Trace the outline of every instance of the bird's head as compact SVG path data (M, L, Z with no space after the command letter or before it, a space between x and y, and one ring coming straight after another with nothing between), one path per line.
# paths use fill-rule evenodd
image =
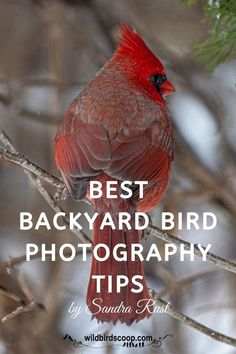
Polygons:
M138 88L144 92L161 107L165 106L164 97L174 92L175 88L167 78L163 64L160 61L147 46L140 35L140 34L133 30L128 26L120 26L122 31L119 45L113 59L118 63L120 71L121 69Z

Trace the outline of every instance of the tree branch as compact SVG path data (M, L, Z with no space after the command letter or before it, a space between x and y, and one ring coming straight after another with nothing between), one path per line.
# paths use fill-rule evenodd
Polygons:
M169 304L167 314L173 318L192 328L196 329L198 331L219 342L220 342L231 345L231 346L236 347L236 339L223 334L203 325L200 323L185 315L179 311L173 306ZM150 289L150 293L152 298L158 306L167 306L168 304L167 302L160 298L159 297L155 291L151 290Z
M69 222L67 214L63 208L59 206L55 200L50 194L42 185L40 180L34 176L32 176L31 181L33 184L38 190L45 200L53 210L57 213L61 213L62 211L66 215L61 217L66 225L69 225ZM84 243L92 243L91 239L81 230L75 229L71 229L70 231Z
M57 203L54 198L50 195L48 191L43 187L39 178L43 179L61 191L65 189L65 185L63 181L56 177L52 175L32 162L25 156L17 152L10 139L4 130L0 129L0 140L10 151L4 149L0 146L0 158L15 163L23 168L26 174L32 183L50 206L55 212L65 212ZM70 231L79 238L82 242L87 243L85 242L92 243L89 237L82 231L74 229ZM65 223L68 225L68 219L67 215L64 217L62 217Z
M171 235L152 225L148 225L150 226L146 229L146 233L164 241L167 243L172 243L176 245L179 248L182 243L186 249L190 251L191 243L188 242L180 239L180 238ZM236 273L236 263L233 262L225 259L212 253L208 252L206 256L207 260L211 263L212 263L218 267L231 272ZM198 256L202 256L201 252L200 251L196 245L194 245L194 254Z
M55 187L61 189L65 187L65 185L63 181L56 177L50 174L49 173L32 162L24 155L18 152L11 152L1 147L0 148L0 159L5 160L20 166L24 169L30 172L49 183Z
M18 267L18 266L11 264L10 269L12 271L14 271L16 280L24 297L23 299L10 292L6 289L1 287L1 291L0 293L13 300L20 303L20 306L19 306L9 314L2 318L3 323L11 319L24 312L28 312L32 310L35 306L38 306L41 310L45 309L44 305L35 301L32 293L30 289Z

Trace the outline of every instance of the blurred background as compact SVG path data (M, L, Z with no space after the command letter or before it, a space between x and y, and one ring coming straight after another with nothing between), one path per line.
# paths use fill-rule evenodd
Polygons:
M52 174L59 176L54 163L54 138L59 124L63 119L63 114L72 100L111 56L115 48L120 23L126 23L137 29L154 52L160 57L167 69L168 78L174 83L177 92L168 101L176 139L176 151L169 188L160 205L150 213L154 224L160 225L160 211L183 212L191 211L198 212L208 211L216 213L218 220L216 229L209 231L178 231L174 229L171 233L193 243L212 244L212 252L227 259L235 259L236 240L235 236L236 224L236 134L236 63L233 59L215 67L212 72L207 71L196 59L194 46L207 38L211 25L208 21L202 21L204 0L190 7L178 0L53 0L0 0L0 114L1 126L10 137L16 149ZM151 335L156 338L173 332L174 338L167 338L160 348L135 349L147 353L192 354L232 354L236 352L234 347L217 342L167 315L157 314L129 328L124 325L99 324L85 313L73 320L68 312L69 306L74 301L85 305L86 290L91 262L81 262L79 255L73 262L33 260L27 263L18 259L17 267L7 266L8 257L24 256L26 243L47 244L78 243L78 238L69 231L19 231L19 211L30 211L36 219L41 211L45 211L49 219L55 214L20 167L1 161L0 168L0 228L0 308L1 318L13 312L17 307L32 304L27 310L1 324L0 353L49 354L72 353L133 353L134 349L120 347L103 349L77 348L62 339L66 333L83 342L84 335L95 333L138 335ZM200 260L179 262L177 256L167 263L152 261L144 265L148 284L180 311L207 326L236 338L236 279L232 273L220 270L208 263ZM91 209L85 203L76 203L69 199L60 203L65 210L77 212ZM147 248L155 241L161 248L163 244L150 236L144 239L143 243ZM56 189L43 182L44 187L53 195Z

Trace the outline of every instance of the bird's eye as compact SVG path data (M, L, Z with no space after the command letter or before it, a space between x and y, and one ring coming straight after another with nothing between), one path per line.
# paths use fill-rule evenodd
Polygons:
M166 75L164 74L155 74L150 77L150 80L154 85L159 92L160 90L162 85L167 79Z

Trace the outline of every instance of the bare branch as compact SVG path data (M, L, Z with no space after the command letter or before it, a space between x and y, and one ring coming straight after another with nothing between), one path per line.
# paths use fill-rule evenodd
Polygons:
M12 257L8 260L4 261L0 263L0 267L1 269L10 268L21 264L25 262L26 260L26 255L21 255L23 256L13 257ZM40 258L41 258L41 253L38 253L31 256L31 262L32 260L36 260ZM46 253L46 257L48 256Z
M32 310L35 306L37 306L42 309L44 309L44 305L40 304L35 301L32 293L22 274L17 266L12 264L10 269L14 271L16 279L21 291L23 294L25 299L20 298L14 294L10 293L7 289L2 289L2 294L8 297L17 302L21 302L21 305L19 306L13 311L9 314L2 318L3 323L11 319L24 312L28 312Z
M150 290L151 296L152 298L158 306L165 306L169 305L167 314L173 318L180 321L184 324L192 328L193 328L202 333L219 342L220 342L231 345L231 346L236 347L236 339L223 334L203 325L200 323L185 315L179 311L173 306L169 303L169 304L158 296L156 292L152 290Z
M31 311L35 304L33 300L32 302L25 306L22 305L16 308L14 311L2 318L2 321L3 323L11 319L24 312L28 312Z
M65 189L65 184L61 180L54 176L49 174L48 172L42 169L30 161L28 158L21 154L16 152L16 150L12 144L10 139L4 130L0 129L0 141L12 151L8 151L0 147L0 158L7 160L23 167L26 174L29 178L32 183L38 190L43 197L53 210L57 212L64 212L64 210L59 206L55 200L44 187L43 187L39 178L41 178L57 188L59 190ZM87 242L92 243L90 239L86 235L83 231L74 229L70 231L77 236L81 241L85 243ZM67 216L62 217L65 223L68 224L68 220ZM9 158L4 158L5 155Z
M179 248L181 244L185 246L185 249L190 250L192 244L188 242L180 239L180 238L171 235L152 225L148 225L150 226L146 229L146 233L151 235L164 241L167 243L172 243L176 245ZM208 252L206 256L206 257L209 262L214 264L218 267L231 272L236 273L236 264L233 262L225 259L212 253ZM199 249L195 244L194 247L194 254L198 256L202 256L202 255Z
M32 176L31 181L36 188L37 188L39 192L50 206L56 213L60 213L61 212L65 213L65 216L62 216L62 218L65 224L68 225L69 225L68 217L67 216L64 210L59 206L55 200L50 194L42 185L40 180L34 176ZM70 231L84 243L92 243L91 239L81 230L75 229L71 229Z
M15 257L11 257L9 260L1 262L0 264L0 268L3 269L16 266L21 264L25 262L26 260L26 255L22 255L22 256ZM42 253L40 251L39 253L32 255L30 261L37 260L41 258L42 257ZM80 248L79 247L76 251L75 255L78 256L76 255L82 254L82 249ZM65 250L64 252L64 256L70 256L71 254L70 250ZM0 294L1 292L4 293L6 296L6 289L0 285ZM91 253L92 249L93 248L86 248L86 253ZM45 254L46 259L47 257L50 258L50 256L49 254Z
M58 178L50 174L49 173L32 162L24 155L20 153L11 152L1 147L0 148L0 158L4 160L6 160L20 166L26 170L32 173L38 177L44 180L57 188L62 188L65 186L63 181Z
M8 289L1 285L0 286L0 295L2 295L10 299L15 301L16 302L22 303L23 299L22 299L18 296L9 291Z

